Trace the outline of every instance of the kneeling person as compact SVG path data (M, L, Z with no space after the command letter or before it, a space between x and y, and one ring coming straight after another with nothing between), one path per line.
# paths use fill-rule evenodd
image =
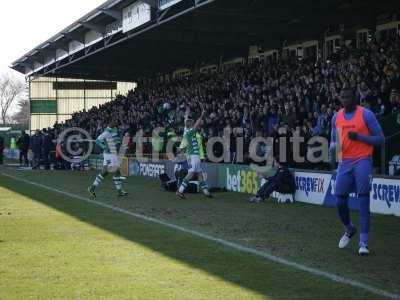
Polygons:
M268 199L273 192L276 192L284 194L293 194L295 191L295 181L293 176L289 169L284 164L277 161L278 169L275 175L271 177L267 178L266 183L261 186L257 193L255 197L252 197L249 201L253 203L259 203Z

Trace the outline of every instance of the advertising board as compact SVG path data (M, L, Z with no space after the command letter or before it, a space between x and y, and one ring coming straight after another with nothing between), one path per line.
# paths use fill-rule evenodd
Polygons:
M151 162L141 162L137 160L129 160L128 171L129 176L140 176L149 177L153 178L158 179L159 175L166 173L166 166L164 162L159 162L155 163Z

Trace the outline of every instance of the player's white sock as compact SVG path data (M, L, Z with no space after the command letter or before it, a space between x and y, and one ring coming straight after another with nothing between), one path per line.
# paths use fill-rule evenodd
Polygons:
M119 177L113 177L114 184L118 192L122 191L122 182Z
M95 187L99 186L104 179L104 178L100 173L96 178L93 184L94 188Z
M178 191L180 192L178 193L184 193L184 192L188 186L188 181L184 179L182 182L182 184L180 186Z
M207 182L202 181L200 184L200 189L202 190L205 195L210 195L210 193L208 189L208 187L206 183Z

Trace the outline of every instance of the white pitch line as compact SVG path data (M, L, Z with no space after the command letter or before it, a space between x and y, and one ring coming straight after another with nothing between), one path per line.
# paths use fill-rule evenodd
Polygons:
M3 172L2 175L13 179L22 182L54 192L89 203L134 217L143 220L161 225L211 241L234 249L243 252L262 257L273 262L294 268L298 270L304 271L320 277L324 277L333 281L359 288L380 296L387 297L385 298L400 300L400 295L376 288L367 284L317 269L301 264L273 255L267 252L257 250L237 244L202 233L149 217L131 212L127 210L90 199L85 197L60 190L38 183L11 175Z

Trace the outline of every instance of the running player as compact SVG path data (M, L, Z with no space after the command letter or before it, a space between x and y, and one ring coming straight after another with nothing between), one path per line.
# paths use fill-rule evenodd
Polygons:
M360 207L360 228L359 255L368 255L370 252L368 246L370 223L370 187L373 169L372 158L374 146L382 145L384 138L382 130L374 114L369 110L358 105L353 89L347 88L342 90L340 99L343 107L332 119L332 131L331 136L332 142L331 147L338 148L338 158L339 162L337 173L335 189L335 193L337 200L337 207L340 219L345 228L345 232L339 242L339 248L345 248L357 231L350 219L348 200L349 194L355 190Z
M116 122L112 121L102 134L96 139L96 144L102 149L104 158L102 172L96 178L92 185L88 189L89 193L95 198L96 196L95 190L109 173L115 173L113 179L114 184L119 196L127 196L128 193L124 191L122 187L122 183L126 178L121 176L120 169L120 160L118 154L118 150L122 145L122 141Z
M197 134L198 129L201 125L205 112L203 109L202 113L199 119L195 122L188 117L188 110L185 117L185 130L183 138L183 142L181 144L180 149L183 150L185 149L189 165L188 175L184 178L177 192L177 196L183 199L185 198L184 192L188 186L191 179L196 175L200 183L200 188L207 197L212 197L210 193L203 174L203 170L201 166L201 159L200 155L201 153L200 146Z

